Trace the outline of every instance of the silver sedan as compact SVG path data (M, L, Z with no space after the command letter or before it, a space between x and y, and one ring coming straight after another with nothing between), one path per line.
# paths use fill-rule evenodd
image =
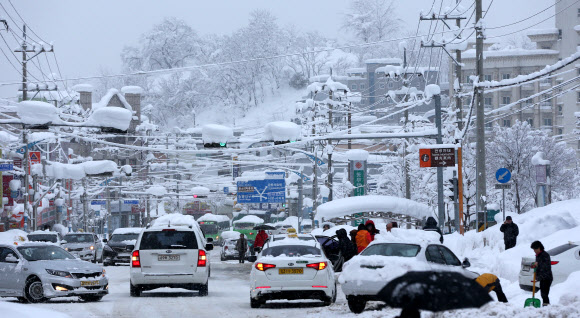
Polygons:
M39 243L32 243L17 246L0 244L0 297L17 297L20 301L34 303L46 301L50 298L61 297L79 296L83 301L100 301L104 295L108 294L108 279L105 274L105 270L101 266L77 259L62 248L56 245Z

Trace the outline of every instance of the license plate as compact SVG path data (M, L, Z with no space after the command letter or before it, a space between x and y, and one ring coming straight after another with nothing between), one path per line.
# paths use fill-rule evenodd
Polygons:
M279 275L290 274L303 274L303 269L301 268L283 268L279 269Z
M99 281L81 281L81 286L95 286L99 285Z
M158 255L158 261L178 261L180 260L180 256L178 255Z

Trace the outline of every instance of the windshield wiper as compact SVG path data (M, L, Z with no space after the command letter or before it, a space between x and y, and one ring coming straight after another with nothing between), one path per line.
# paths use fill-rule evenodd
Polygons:
M172 247L184 248L187 246L177 244L175 245L169 245Z

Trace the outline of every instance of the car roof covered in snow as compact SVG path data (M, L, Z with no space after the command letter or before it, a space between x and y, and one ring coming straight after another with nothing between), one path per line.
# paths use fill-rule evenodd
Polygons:
M267 244L266 248L280 246L296 245L307 246L317 247L318 243L315 239L313 240L302 240L296 237L292 238L293 237L286 237L285 239L281 240L273 241L269 241Z
M134 227L131 227L127 228L118 228L114 230L112 234L114 235L117 234L139 234L144 229L142 228Z

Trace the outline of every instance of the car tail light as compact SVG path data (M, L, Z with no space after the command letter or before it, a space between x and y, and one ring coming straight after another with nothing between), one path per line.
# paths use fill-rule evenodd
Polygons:
M253 235L255 233L251 232L250 231L249 235Z
M319 285L316 285L312 286L312 288L328 288L328 286Z
M559 263L559 261L551 261L551 265L555 265Z
M275 268L276 266L277 265L262 263L256 263L255 266L256 269L260 271L265 271L267 269L271 268Z
M140 260L140 255L138 250L136 250L132 252L131 265L134 268L139 268L141 267Z
M205 267L207 262L207 258L206 253L204 250L199 250L198 253L198 258L197 267Z
M260 289L271 288L271 286L259 286L254 289Z
M228 250L228 246L224 246L224 250Z
M327 262L318 262L320 263L315 263L307 264L306 267L311 268L313 268L317 270L324 270L327 266Z
M164 229L161 231L175 231L175 229Z

